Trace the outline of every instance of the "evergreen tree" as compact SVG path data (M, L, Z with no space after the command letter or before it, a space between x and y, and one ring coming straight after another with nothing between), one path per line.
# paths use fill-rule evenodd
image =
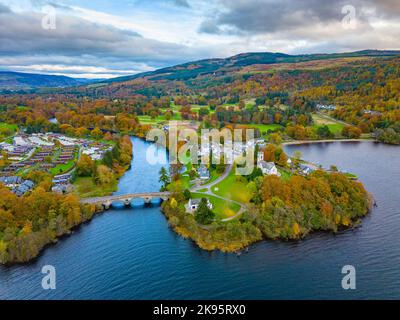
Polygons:
M164 168L166 167L162 167L159 172L159 177L160 175L159 182L163 183L162 184L161 189L161 191L165 191L170 183L170 178L166 169Z

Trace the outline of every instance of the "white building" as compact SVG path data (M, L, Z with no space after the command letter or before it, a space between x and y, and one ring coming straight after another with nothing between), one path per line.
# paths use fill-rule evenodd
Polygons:
M15 136L13 140L14 144L14 145L19 146L30 146L31 144L22 137L20 136Z
M200 198L196 199L190 199L188 203L188 210L190 213L194 213L197 210L200 203L202 199ZM213 207L210 201L206 198L207 202L207 206L211 211Z
M277 168L273 162L260 161L258 164L258 168L260 168L261 169L263 174L266 175L274 175L278 176L280 175Z

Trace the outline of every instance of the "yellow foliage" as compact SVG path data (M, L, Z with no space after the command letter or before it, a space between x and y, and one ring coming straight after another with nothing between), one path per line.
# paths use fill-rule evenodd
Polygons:
M171 208L175 208L173 209L177 208L178 204L175 198L171 198L170 202Z
M292 227L292 231L295 236L298 237L300 235L301 231L299 226L297 222L295 222Z

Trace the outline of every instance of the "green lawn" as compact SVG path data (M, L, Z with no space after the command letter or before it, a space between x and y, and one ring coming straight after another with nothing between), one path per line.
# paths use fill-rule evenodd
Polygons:
M192 193L192 198L205 198L209 199L209 200L213 206L213 207L212 211L216 214L218 218L223 219L228 218L235 215L240 209L240 207L237 203L228 202L222 199L213 196L201 194L202 193Z
M0 122L0 141L5 139L7 143L12 143L12 137L18 129L18 126L14 124L10 124L2 122Z
M227 177L216 185L211 188L213 193L228 199L243 203L248 203L251 198L251 192L247 188L247 182L244 177L238 176L235 173L235 169L233 169Z
M322 126L327 125L331 132L336 136L340 135L344 126L343 124L328 116L322 116L318 114L312 114L312 117L315 124L313 128L317 129Z
M326 125L332 133L336 136L340 136L343 129L344 126L345 125L337 123L339 124L326 124ZM320 127L324 126L322 125L315 125L312 127L316 130Z
M15 124L10 124L2 122L0 124L0 129L8 129L15 132L17 130L18 126Z
M250 127L259 129L261 134L263 134L267 132L269 130L274 130L282 128L282 126L277 124L249 124Z
M118 185L117 180L113 183L109 185L105 186L99 186L94 182L92 177L77 177L74 183L75 191L81 198L100 197L109 195L116 191Z
M150 116L146 115L140 115L142 116L138 116L140 122L144 124L158 124L167 121L165 115L161 115L153 119ZM174 113L174 114L171 119L172 120L182 120L180 113Z
M75 160L73 159L63 164L59 164L53 168L52 168L49 170L52 175L57 175L65 173L73 169L73 168L75 164Z
M209 183L213 182L220 177L222 173L218 173L217 170L213 169L211 169L210 172L210 179L206 182Z

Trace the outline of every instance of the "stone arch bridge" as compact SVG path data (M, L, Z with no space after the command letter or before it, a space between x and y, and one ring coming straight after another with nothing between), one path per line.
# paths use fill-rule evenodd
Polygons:
M81 204L93 204L97 206L102 206L104 210L108 210L111 207L112 203L117 202L122 203L127 206L129 206L133 199L143 199L146 204L150 203L154 199L160 199L164 201L169 199L170 192L148 192L146 193L138 193L126 194L116 195L101 197L81 199Z

